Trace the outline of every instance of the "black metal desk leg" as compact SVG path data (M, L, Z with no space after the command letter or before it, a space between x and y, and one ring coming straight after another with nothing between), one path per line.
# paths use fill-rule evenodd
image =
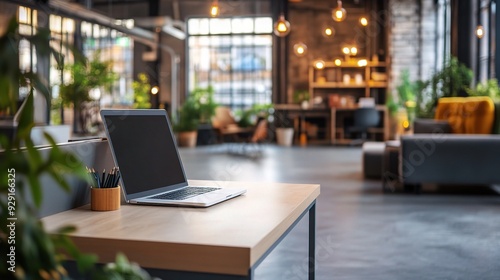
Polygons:
M314 280L315 278L315 236L316 214L316 202L314 202L314 203L309 210L309 269L309 280Z

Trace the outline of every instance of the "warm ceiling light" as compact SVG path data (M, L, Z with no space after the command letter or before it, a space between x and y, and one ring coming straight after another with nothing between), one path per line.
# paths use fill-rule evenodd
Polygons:
M350 54L350 48L348 47L344 47L342 50L342 52L346 55Z
M314 62L313 64L316 69L323 69L325 66L325 62L323 60L319 59L315 61Z
M335 59L334 63L335 63L336 66L341 66L342 62L340 59Z
M301 56L305 55L307 51L307 47L304 43L300 42L293 46L295 54L300 57Z
M351 55L355 56L357 54L357 50L358 51L356 47L351 47L350 52Z
M485 28L481 25L478 25L476 29L476 35L479 39L483 38L484 34L485 34L484 29Z
M335 34L335 29L331 27L326 27L325 29L324 27L323 33L322 33L324 37L329 38L334 36Z
M157 86L155 86L151 88L151 92L154 96L155 95L159 92L159 87Z
M287 36L290 32L290 24L285 18L283 14L281 14L278 20L274 25L274 31L275 35L280 36L278 37L283 37Z
M337 1L337 8L333 9L332 12L332 17L334 21L339 22L345 20L346 16L346 11L343 7L342 9L342 1L338 0L340 1Z
M219 9L218 0L214 0L211 5L210 10L210 15L213 17L217 17L219 14Z
M219 7L218 0L213 0L213 1L210 7L210 13L211 17L217 17L219 14Z
M368 21L366 17L361 17L360 19L360 23L362 26L366 26L368 25Z

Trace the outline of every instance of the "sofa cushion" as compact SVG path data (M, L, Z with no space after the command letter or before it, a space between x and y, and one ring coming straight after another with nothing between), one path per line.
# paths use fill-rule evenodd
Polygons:
M435 118L437 120L446 120L450 124L453 133L460 134L490 134L492 131L493 123L495 116L495 110L493 102L489 97L479 96L481 97L456 97L440 98L436 109Z
M435 114L435 120L444 120L448 122L452 129L452 133L463 134L465 131L464 125L463 123L463 119L461 115L463 110L464 98L458 97L452 97L448 98L439 98Z

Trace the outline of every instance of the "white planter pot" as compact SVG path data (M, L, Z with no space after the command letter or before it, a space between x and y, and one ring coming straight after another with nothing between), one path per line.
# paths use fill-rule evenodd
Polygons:
M294 130L293 128L277 128L276 131L276 137L278 145L287 146L291 146L293 142L293 138Z

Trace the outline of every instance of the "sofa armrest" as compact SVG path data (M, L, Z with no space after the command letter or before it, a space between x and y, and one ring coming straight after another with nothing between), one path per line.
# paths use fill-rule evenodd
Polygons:
M423 133L452 133L452 130L450 125L448 121L444 120L424 119L415 119L414 124L414 133L418 134Z
M473 135L451 134L418 134L420 135L404 136L401 139L401 151L400 172L403 182L411 184L427 183L450 184L500 184L500 174L498 166L500 166L500 135Z

